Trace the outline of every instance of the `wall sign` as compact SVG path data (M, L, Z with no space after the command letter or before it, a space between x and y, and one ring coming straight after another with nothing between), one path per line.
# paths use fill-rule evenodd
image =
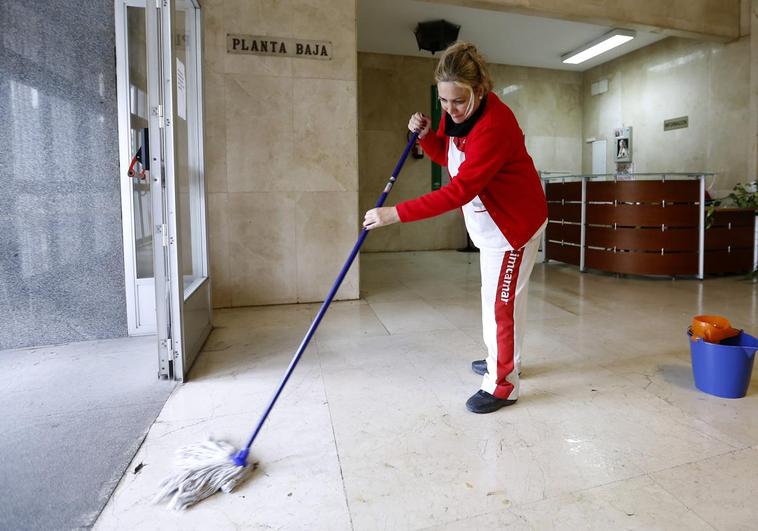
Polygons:
M666 131L683 128L688 128L688 116L682 116L684 117L679 117L671 119L665 120L663 124L663 130Z
M602 79L592 83L591 86L591 95L593 96L602 94L608 92L608 78Z
M266 36L256 36L240 34L227 34L227 53L238 54L246 54L306 58L311 59L332 60L332 43L328 41L317 41L292 38L282 38Z

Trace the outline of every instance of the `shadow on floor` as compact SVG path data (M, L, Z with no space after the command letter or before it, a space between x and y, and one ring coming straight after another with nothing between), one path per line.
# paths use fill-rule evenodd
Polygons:
M79 343L57 346L0 352L0 434L0 454L3 458L3 472L0 477L0 529L30 530L91 528L175 386L173 382L158 380L157 375L157 350L155 338L151 336Z

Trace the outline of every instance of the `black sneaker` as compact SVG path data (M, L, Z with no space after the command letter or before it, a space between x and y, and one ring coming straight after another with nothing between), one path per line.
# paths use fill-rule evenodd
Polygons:
M483 375L487 373L487 364L485 359L481 360L472 361L471 366L473 372L479 375Z
M512 405L518 401L515 400L500 399L482 390L479 390L467 400L466 405L467 409L473 413L482 414L493 412L503 407Z
M487 373L487 365L486 360L476 360L471 363L471 367L474 373L479 375L483 375ZM519 376L521 376L521 370L518 371Z

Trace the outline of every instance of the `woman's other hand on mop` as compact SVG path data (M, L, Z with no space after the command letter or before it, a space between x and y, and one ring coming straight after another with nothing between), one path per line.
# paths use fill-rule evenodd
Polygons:
M364 219L363 226L366 230L371 230L380 227L393 224L400 221L396 207L381 207L372 209L366 212Z
M408 125L409 130L412 132L418 132L418 138L420 139L424 138L429 131L431 126L431 120L426 116L419 112L417 112L411 116Z

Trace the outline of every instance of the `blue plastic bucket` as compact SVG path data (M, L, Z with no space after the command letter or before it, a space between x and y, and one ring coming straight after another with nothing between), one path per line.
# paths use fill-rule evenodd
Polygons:
M758 339L743 332L737 336L726 339L719 343L709 343L699 338L695 340L690 339L692 368L696 387L702 391L713 395L725 398L740 398L746 395L750 383L755 356L758 349Z

